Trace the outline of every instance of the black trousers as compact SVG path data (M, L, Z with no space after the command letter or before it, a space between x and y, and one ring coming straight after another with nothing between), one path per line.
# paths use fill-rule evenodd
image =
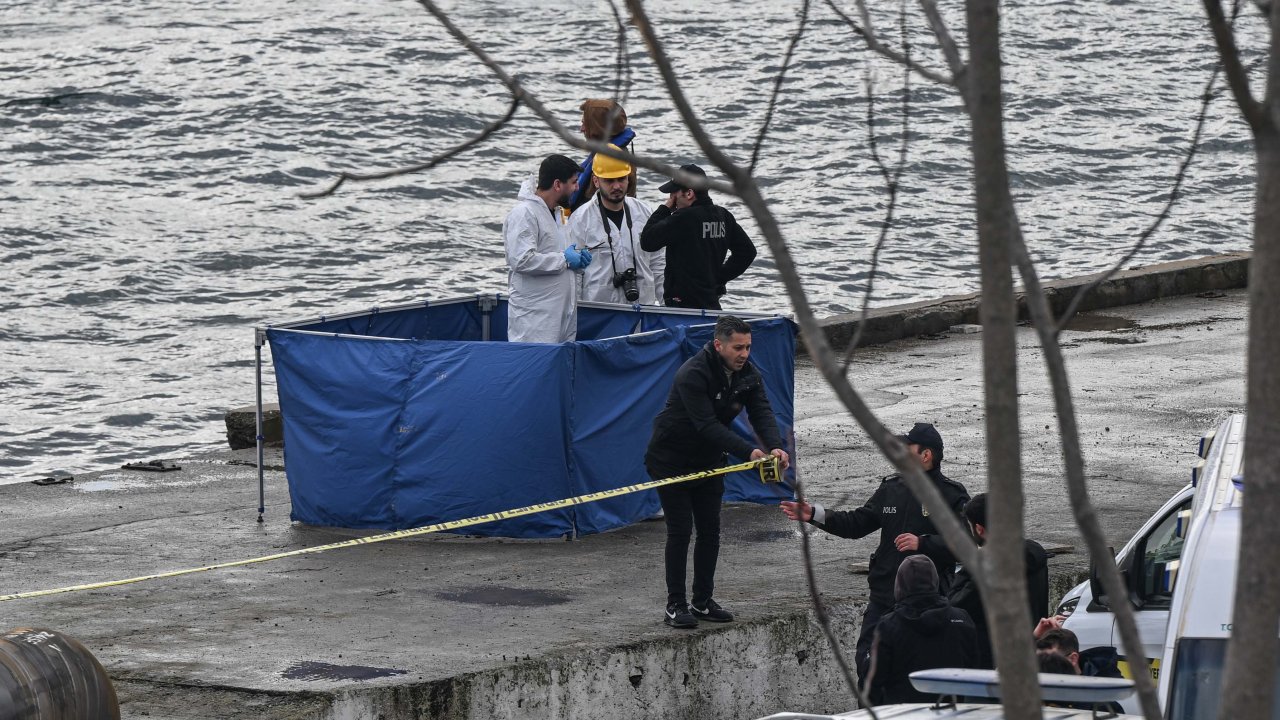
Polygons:
M657 488L664 514L667 530L665 553L665 568L668 603L686 603L686 574L688 551L691 535L696 530L692 592L693 605L701 607L712 597L719 547L721 503L724 491L723 475ZM671 473L654 477L668 477L679 473Z
M893 605L885 605L875 600L869 599L862 618L861 626L855 649L855 665L860 685L865 683L870 666L870 658L875 631L882 616L893 609Z

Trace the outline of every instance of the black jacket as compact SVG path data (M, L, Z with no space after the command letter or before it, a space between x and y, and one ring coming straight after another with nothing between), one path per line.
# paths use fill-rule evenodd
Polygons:
M700 471L723 465L726 452L746 461L756 447L766 452L783 446L760 374L750 362L729 377L724 364L710 341L677 371L664 408L654 420L653 431L645 456L646 465L652 473L676 473ZM760 442L758 446L743 439L728 427L744 408Z
M950 603L955 607L965 610L972 618L978 634L978 662L974 667L989 669L995 667L990 637L982 600L976 583L966 568L957 565L947 594ZM1048 607L1048 581L1047 554L1041 545L1035 541L1025 540L1026 579L1032 630L1041 618L1047 617Z
M928 514L898 474L885 479L864 506L850 511L826 511L825 521L818 526L830 533L846 538L861 538L879 529L881 533L879 545L871 557L868 581L871 599L886 607L894 604L894 581L901 561L910 554L897 551L894 540L902 533L911 533L920 536L920 552L928 556L939 570L943 593L947 591L947 580L955 563L955 559L936 529ZM935 468L927 473L942 494L950 510L959 514L969 497L963 485L948 478Z
M752 263L757 253L755 246L728 210L713 204L709 197L701 197L688 207L674 211L665 205L660 206L652 213L640 237L642 250L653 252L666 248L666 266L664 280L664 297L667 305L682 307L720 309L719 297L725 284L741 275Z
M892 611L884 615L877 626L878 638L874 647L875 671L871 684L870 696L871 704L933 702L937 696L916 691L910 684L908 674L920 670L946 667L973 668L977 651L975 628L967 613L949 605L945 599L936 593L905 596Z

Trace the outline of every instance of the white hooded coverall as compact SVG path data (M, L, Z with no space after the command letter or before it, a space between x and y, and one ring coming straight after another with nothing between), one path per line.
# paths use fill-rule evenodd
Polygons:
M576 334L577 274L569 268L563 252L569 245L568 236L558 208L553 212L535 192L536 182L530 177L522 186L518 196L518 202L505 219L503 227L504 244L509 273L508 340L512 342L535 342L556 343L575 340Z
M661 305L663 286L663 276L666 262L665 249L655 252L644 251L640 246L640 235L652 212L644 203L627 196L624 201L631 216L631 226L626 225L625 214L621 229L610 221L609 232L610 243L606 238L599 201L594 198L573 212L568 223L569 240L580 248L589 248L594 260L580 275L578 298L583 301L606 302L629 304L621 287L614 287L612 281L615 270L620 273L631 267L635 267L639 294L637 303L645 305Z

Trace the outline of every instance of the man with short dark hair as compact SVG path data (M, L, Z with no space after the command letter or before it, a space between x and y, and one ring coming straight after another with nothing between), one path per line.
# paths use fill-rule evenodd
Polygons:
M504 220L503 237L509 273L508 340L514 342L536 342L557 343L576 339L577 286L576 275L591 262L591 252L571 246L557 208L567 203L577 184L578 165L564 155L551 155L541 162L536 182L527 179L518 194L519 201Z
M668 195L666 202L654 210L641 235L641 247L648 252L666 250L666 270L663 295L667 306L690 308L720 309L719 296L725 294L725 285L745 272L757 254L755 246L728 210L714 204L705 189L694 190L673 178L658 189ZM679 169L692 175L705 177L706 173L698 165L686 164Z
M1074 632L1065 628L1055 627L1040 634L1036 641L1036 650L1041 651L1056 651L1069 660L1077 673L1085 676L1096 677L1123 677L1118 668L1118 658L1115 648L1110 646L1093 648L1081 653L1078 638Z
M661 301L665 255L660 252L646 252L640 246L639 237L651 213L645 204L626 195L629 179L634 179L634 168L627 161L596 153L591 166L590 181L596 190L591 199L575 210L568 223L569 238L573 245L591 250L594 262L581 273L579 279L579 300L585 301L654 305ZM619 147L610 145L611 149L621 151Z
M1111 647L1092 649L1083 653L1079 652L1079 643L1076 634L1068 629L1057 627L1044 632L1036 641L1036 651L1039 671L1043 673L1077 675L1096 677L1121 678L1115 659L1115 649ZM1105 710L1115 714L1123 713L1123 707L1117 702L1097 703L1083 702L1058 702L1045 705L1059 707L1095 710L1095 717L1101 717L1096 710ZM1108 650L1110 655L1110 665L1097 661L1106 659ZM1102 654L1090 654L1100 650Z
M966 610L973 619L978 631L980 658L978 668L991 668L995 667L989 631L984 612L984 604L975 581L964 566L957 564L947 595L953 606ZM1047 612L1049 591L1048 582L1047 553L1039 543L1024 538L1025 573L1032 626ZM963 510L963 514L978 547L985 546L987 535L987 493L980 493L968 501Z
M744 460L758 460L773 454L785 468L789 463L759 371L748 361L751 345L751 326L735 316L723 315L717 320L713 339L678 369L664 408L656 418L645 458L646 469L655 480L723 467L728 453ZM657 488L666 523L665 569L667 592L665 623L676 628L696 628L698 621L731 622L734 616L713 599L714 575L718 558L721 502L724 490L723 475L710 477ZM757 447L728 428L744 409L761 445ZM691 605L687 600L685 583L689 540L696 527Z
M780 506L789 519L809 522L836 536L857 539L880 529L880 542L869 563L868 584L870 593L855 651L855 659L860 676L865 678L873 634L879 619L894 606L894 580L899 566L905 558L915 554L923 554L929 557L936 567L950 568L956 560L930 519L930 511L914 495L898 474L885 478L865 505L852 511L828 511L818 504L783 501ZM930 423L916 423L907 434L898 436L921 465L946 502L948 510L958 514L969 498L964 486L942 475L943 442L939 432Z

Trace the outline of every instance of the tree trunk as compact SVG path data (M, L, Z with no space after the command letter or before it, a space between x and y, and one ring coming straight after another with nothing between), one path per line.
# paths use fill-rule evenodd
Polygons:
M1280 441L1280 317L1280 199L1280 98L1271 97L1267 122L1255 135L1257 174L1254 241L1249 280L1250 312L1248 338L1247 409L1242 520L1231 642L1228 651L1219 718L1237 720L1269 720L1272 715L1280 628L1280 576L1275 559L1280 544ZM1280 7L1272 7L1272 60L1276 62L1280 20Z
M1010 254L1014 213L1009 188L1004 145L999 11L998 0L970 0L967 4L970 57L969 90L982 289L980 315L983 327L984 374L990 533L981 568L990 590L983 598L996 661L1001 672L1002 700L1008 718L1040 718L1041 708L1033 649L1029 641L1030 622L1025 581L1025 564L1022 535L1023 513L1020 461L1020 438L1017 395L1016 310Z

